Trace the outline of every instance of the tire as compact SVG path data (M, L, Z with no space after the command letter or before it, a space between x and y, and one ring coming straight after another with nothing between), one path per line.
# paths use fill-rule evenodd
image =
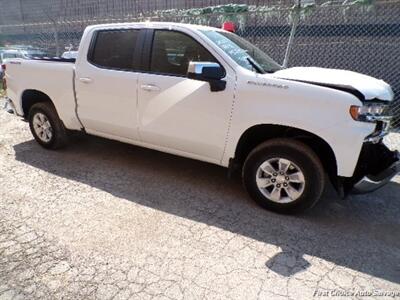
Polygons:
M34 104L30 109L28 119L31 132L36 141L43 147L47 149L58 149L66 146L67 142L67 132L64 126L57 113L53 104L49 102L42 102ZM44 137L41 133L44 127L48 134ZM42 124L42 128L38 129L38 124Z
M323 192L325 184L325 173L320 160L311 148L299 141L292 139L281 138L283 139L275 139L264 142L251 151L244 164L242 171L242 178L244 186L249 194L261 207L278 213L287 214L298 213L310 208L319 200ZM282 175L278 174L280 170L287 170Z

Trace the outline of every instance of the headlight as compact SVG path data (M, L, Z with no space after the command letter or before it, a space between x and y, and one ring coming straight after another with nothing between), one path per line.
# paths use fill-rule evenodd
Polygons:
M392 118L389 114L389 106L384 104L378 103L370 103L372 104L367 104L363 106L351 106L350 109L350 114L354 120L358 121L369 122L373 122L386 120L390 120Z

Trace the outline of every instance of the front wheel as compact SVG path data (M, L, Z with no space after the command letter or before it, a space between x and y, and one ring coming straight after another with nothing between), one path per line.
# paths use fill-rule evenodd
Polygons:
M276 212L289 214L303 211L313 206L320 198L324 189L325 181L325 173L321 163L318 157L310 147L296 140L290 139L275 139L263 143L254 149L248 156L244 164L242 177L245 188L253 199L262 207Z

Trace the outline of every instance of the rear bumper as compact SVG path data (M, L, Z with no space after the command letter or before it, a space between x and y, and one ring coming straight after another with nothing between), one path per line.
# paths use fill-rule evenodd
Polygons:
M396 151L394 155L394 159L398 159L393 162L390 166L375 175L371 174L365 175L362 179L355 183L351 192L351 193L356 194L360 194L372 192L382 187L388 183L395 176L400 172L400 157L399 152Z
M6 101L4 106L4 110L5 110L9 113L17 115L17 112L15 106L12 101L12 100L6 97Z

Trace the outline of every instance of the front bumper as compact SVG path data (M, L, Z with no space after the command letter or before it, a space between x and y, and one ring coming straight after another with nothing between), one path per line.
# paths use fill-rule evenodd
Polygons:
M395 176L400 172L400 156L398 151L391 151L381 142L377 143L365 143L362 149L356 169L353 177L344 179L343 182L345 193L360 194L371 192L380 188L387 184Z
M400 173L400 155L397 150L395 156L398 161L395 161L387 168L375 175L371 174L366 175L353 186L352 193L355 194L359 194L368 193L376 190L382 187L392 180L391 179L399 173Z

